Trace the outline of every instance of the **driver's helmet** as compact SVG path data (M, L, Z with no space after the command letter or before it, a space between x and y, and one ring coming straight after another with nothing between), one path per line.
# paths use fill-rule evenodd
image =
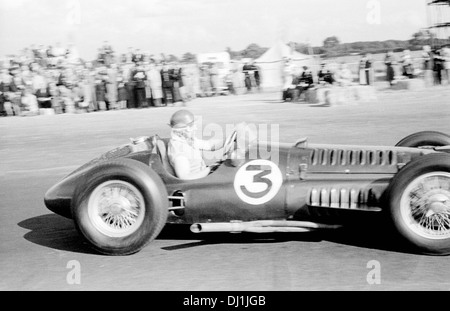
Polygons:
M194 114L187 110L181 110L177 112L171 117L170 124L170 126L174 129L182 129L190 126L194 124L195 118L194 119Z

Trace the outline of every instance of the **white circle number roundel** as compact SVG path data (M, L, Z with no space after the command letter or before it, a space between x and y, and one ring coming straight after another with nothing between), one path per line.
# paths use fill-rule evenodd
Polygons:
M253 205L260 205L268 202L276 196L282 186L283 180L282 174L278 166L273 162L266 160L255 160L245 164L245 165L240 168L235 177L234 186L235 191L239 198L246 203Z

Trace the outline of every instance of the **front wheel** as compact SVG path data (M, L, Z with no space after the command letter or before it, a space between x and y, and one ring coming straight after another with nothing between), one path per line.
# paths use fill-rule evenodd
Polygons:
M400 171L393 179L387 191L389 214L393 225L397 232L411 245L422 253L433 255L450 255L450 154L430 154L417 159L411 162Z
M77 188L72 205L72 212L76 227L85 239L100 253L110 255L128 255L138 252L159 234L167 220L168 206L167 191L159 176L147 166L137 161L126 159L119 159L96 165L89 173L88 180Z

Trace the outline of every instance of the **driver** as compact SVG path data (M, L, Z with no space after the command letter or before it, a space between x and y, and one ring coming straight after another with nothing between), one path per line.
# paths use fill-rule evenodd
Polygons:
M195 137L195 132L196 128L194 116L189 110L180 110L171 117L170 124L172 129L170 141L168 147L168 155L170 163L174 169L178 178L185 180L193 180L203 178L207 176L215 170L221 164L215 164L209 167L206 165L202 155L202 151L215 151L224 148L224 142L217 140L200 140Z

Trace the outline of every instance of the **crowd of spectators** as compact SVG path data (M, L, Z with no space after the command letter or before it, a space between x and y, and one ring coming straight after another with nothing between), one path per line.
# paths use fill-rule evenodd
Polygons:
M81 59L75 46L63 47L59 43L52 47L32 46L0 63L0 116L11 116L18 115L25 116L41 114L47 112L52 114L90 112L124 109L135 109L181 105L196 97L211 96L233 93L236 81L233 77L233 72L219 80L218 70L215 64L183 64L162 59L157 60L147 53L131 48L124 54L116 55L110 44L106 40L98 51L98 58L94 61L86 62ZM241 71L242 79L244 84L244 72Z
M447 79L448 84L450 84L450 47L446 46L434 49L427 45L423 47L421 55L415 59L412 55L410 50L404 50L400 57L396 57L393 51L388 52L385 58L386 72L387 81L392 85L399 79L405 79L422 78L427 86L443 84L444 77Z
M382 63L385 67L385 72L378 76L378 81L385 80L392 86L400 80L415 79L422 79L425 86L440 85L446 81L450 86L450 47L442 47L437 49L433 49L429 46L424 46L421 54L417 53L414 58L410 50L405 50L398 55L391 51L386 54L383 60L375 60L373 56L369 53L362 56L352 71L347 63L343 62L338 63L331 61L321 61L317 70L312 71L308 66L303 66L301 71L290 68L289 60L285 61L285 84L283 90L283 100L299 101L302 94L307 90L313 88L336 86L365 85L373 86L377 80L376 71ZM376 69L375 64L379 65Z

